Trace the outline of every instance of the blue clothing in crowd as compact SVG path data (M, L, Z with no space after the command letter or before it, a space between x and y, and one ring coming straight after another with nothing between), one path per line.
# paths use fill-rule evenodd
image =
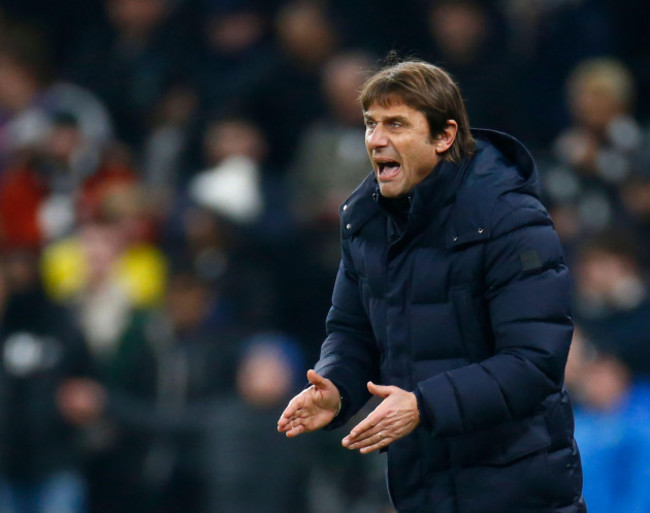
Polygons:
M583 463L584 481L584 496L589 505L589 513L647 513L650 509L650 382L633 385L626 396L614 410L596 411L578 407L575 413L575 436L579 444Z

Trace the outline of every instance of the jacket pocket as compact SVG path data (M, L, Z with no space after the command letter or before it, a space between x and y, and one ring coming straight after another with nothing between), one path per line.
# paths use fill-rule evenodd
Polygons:
M453 287L450 291L450 296L454 309L463 344L468 357L471 362L478 362L487 358L492 355L492 345L488 342L491 338L491 333L489 326L487 310L483 302L482 298L473 298L471 290L467 285Z
M508 421L489 429L457 436L450 439L450 455L453 463L463 466L467 466L480 464L498 466L504 466L550 446L550 438L543 415L538 415L533 417Z

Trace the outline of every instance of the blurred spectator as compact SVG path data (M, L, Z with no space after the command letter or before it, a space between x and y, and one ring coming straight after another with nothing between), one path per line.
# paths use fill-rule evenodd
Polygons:
M337 53L328 60L321 73L321 89L327 102L327 112L312 123L299 139L296 155L287 178L290 194L292 214L298 231L293 239L288 258L280 262L285 283L282 289L287 292L285 329L304 341L308 356L317 360L318 341L324 337L324 323L317 316L326 314L331 300L329 288L333 282L340 257L338 208L370 170L368 158L363 145L364 131L361 111L357 100L358 92L373 62L368 54L355 51Z
M195 206L189 206L173 216L177 222L168 235L166 243L175 247L169 251L173 260L188 260L195 271L205 280L218 290L223 302L240 325L253 329L268 329L276 326L278 303L275 256L269 248L259 241L249 238L239 232L239 227L225 218Z
M555 165L550 165L544 174L545 186L560 235L566 244L583 234L594 233L613 224L620 215L619 185L650 162L643 162L641 129L633 116L635 89L634 81L628 70L618 61L610 59L595 59L582 62L574 69L567 82L567 96L572 119L572 125L560 134L554 143Z
M197 160L188 157L188 152L194 152L193 141L195 133L199 124L199 97L191 86L184 84L177 84L172 86L162 95L154 109L152 128L145 141L142 154L143 180L149 187L152 194L160 196L159 200L163 202L173 195L175 188L184 186L191 174L188 170L188 161ZM164 208L164 202L159 207Z
M379 454L366 459L358 454L337 453L334 449L340 444L340 433L326 433L319 439L301 439L297 448L287 439L279 439L273 432L278 412L289 397L302 386L306 369L303 354L295 343L282 333L259 333L252 336L241 349L236 375L237 395L229 398L220 408L213 427L207 431L205 461L209 483L209 502L206 513L245 513L298 511L308 513L388 513L388 498L381 488L384 477Z
M641 138L641 129L633 117L635 93L634 79L630 73L619 61L604 58L583 61L572 71L567 83L567 93L570 112L572 116L572 126L561 134L555 144L556 153L560 161L575 170L579 175L588 177L593 176L610 183L618 183L630 173L640 150Z
M646 280L638 261L638 254L632 241L620 232L615 234L611 233L604 233L583 245L580 249L575 268L576 283L575 306L576 317L589 337L601 347L610 352L618 355L635 374L644 375L650 373L650 302Z
M154 106L158 98L168 86L176 81L184 71L182 55L190 38L184 38L173 30L174 25L169 23L173 13L173 3L162 0L103 0L108 26L90 26L71 47L66 72L72 79L93 90L106 104L113 117L119 138L139 150L150 125Z
M275 20L275 30L280 50L280 54L272 72L267 75L252 99L249 106L251 114L265 132L269 140L271 164L279 171L283 171L292 160L299 135L312 122L324 113L325 106L319 91L320 69L334 53L338 44L338 37L326 10L322 4L313 0L296 0L284 5L279 11Z
M69 114L61 113L52 117L51 125L41 145L32 152L23 154L26 158L9 165L0 177L0 243L5 247L27 247L38 248L49 242L70 234L78 222L96 215L111 189L119 185L133 183L136 177L127 158L120 154L119 146L111 146L90 161L78 157L83 138L77 120Z
M496 11L489 8L489 2L481 2L474 0L441 0L431 3L427 13L429 42L424 57L431 62L435 62L448 71L461 86L473 126L481 128L490 128L511 132L514 127L514 105L512 101L514 82L504 78L512 76L511 61L506 45L508 32L507 27Z
M95 221L83 224L77 236L62 241L45 249L42 265L47 289L52 297L73 307L95 358L99 362L113 356L118 338L129 321L133 309L155 306L161 298L166 278L166 259L156 248L143 243L135 244L129 242L124 226L112 221Z
M415 1L401 2L398 9L393 0L375 0L371 2L364 0L329 0L326 4L342 43L348 48L356 48L383 56L393 50L405 55L419 55L421 51L427 47L426 24L426 9L431 2Z
M650 19L644 15L646 4L643 0L628 0L624 2L619 2L615 0L602 0L607 8L614 32L616 45L616 56L624 62L634 75L638 86L637 111L640 119L648 120L650 115L650 54L643 49L650 47Z
M639 241L639 257L643 266L648 270L650 267L650 164L642 169L635 173L622 183L619 190L622 203L625 210L625 217L624 222L634 234L637 241ZM644 142L644 148L650 148L650 145Z
M338 236L338 219L338 208L370 171L368 157L363 145L364 130L361 110L357 99L359 91L373 63L369 55L357 52L344 52L331 58L323 69L321 88L327 101L327 115L315 121L301 137L288 179L297 220L302 225L324 222L330 232ZM337 249L333 266L337 265L339 254Z
M650 474L650 434L646 428L650 419L650 384L633 378L629 369L615 354L595 346L578 329L575 334L567 363L566 382L577 401L575 417L575 431L583 462L584 480L584 495L591 513L615 513L646 512L650 507L650 489L647 485Z
M50 296L75 308L90 345L98 350L96 356L100 357L106 348L111 348L128 318L132 308L141 308L154 306L160 301L166 281L166 259L159 249L147 243L130 239L125 225L110 219L83 223L77 235L63 240L45 248L42 263L46 286Z
M515 134L534 148L542 148L549 144L566 123L567 115L563 105L557 99L562 97L563 86L570 71L580 62L588 58L612 54L615 48L611 17L600 0L505 0L500 6L508 20L512 35L510 39L510 53L514 59L513 73L507 77L514 85L510 100L514 105L518 119Z
M0 36L0 165L10 161L15 165L21 165L13 161L21 156L22 152L32 150L44 142L57 115L63 113L76 119L80 134L79 140L75 148L75 158L78 163L92 161L112 135L111 121L105 108L92 93L74 84L59 80L47 52L47 43L40 32L30 27L8 25Z
M204 456L210 478L210 502L206 512L215 513L276 513L291 511L309 512L308 492L311 475L307 469L313 447L308 440L296 447L286 440L279 439L274 432L276 421L275 417L284 402L300 385L304 369L301 354L293 344L281 335L260 333L249 341L237 367L236 381L238 394L222 405L215 427L208 432L207 452Z
M217 284L226 301L234 310L236 318L245 325L259 329L278 329L279 298L277 260L287 253L282 242L289 236L288 213L282 180L269 170L267 141L260 129L246 118L217 118L210 123L204 135L204 151L207 168L196 175L188 185L187 198L181 196L176 208L177 213L170 216L172 228L181 241L181 255L186 247L195 268L201 275Z
M198 204L243 224L250 224L260 220L265 205L262 189L263 164L267 151L267 146L263 135L255 125L242 119L215 120L207 129L204 138L204 150L209 168L199 173L189 184L189 193L193 200Z
M74 37L81 26L94 23L101 20L102 12L101 2L79 2L75 0L60 0L54 5L48 0L23 0L19 2L11 0L0 0L0 25L3 10L12 21L28 24L38 28L48 40L48 46L52 55L53 62L59 69L65 61L65 56Z
M252 95L260 92L260 83L263 78L272 74L277 63L277 55L269 36L269 21L253 0L204 0L207 5L203 28L204 45L193 70L197 87L204 108L212 115L222 115L230 113L237 104L241 109L243 101Z
M97 447L90 464L94 511L127 513L166 512L203 512L206 489L204 471L201 462L204 454L203 437L213 417L221 412L220 400L234 389L236 356L241 335L224 309L219 296L193 270L179 267L171 275L163 306L156 309L134 311L110 359L102 365L104 381L109 392L108 415L104 420L104 446Z
M104 395L102 388L92 378L92 365L83 340L64 310L50 302L42 292L36 256L26 253L4 255L0 267L0 408L2 421L0 427L0 510L9 513L81 513L86 511L86 483L81 471L81 457L77 430L97 418L103 409Z

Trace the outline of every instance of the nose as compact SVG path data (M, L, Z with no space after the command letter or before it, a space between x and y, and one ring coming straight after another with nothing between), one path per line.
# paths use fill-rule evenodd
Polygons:
M388 146L388 138L385 129L379 124L366 132L366 144L368 149L371 150Z

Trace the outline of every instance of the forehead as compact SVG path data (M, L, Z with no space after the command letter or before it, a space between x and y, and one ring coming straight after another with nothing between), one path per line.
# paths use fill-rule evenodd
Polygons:
M398 97L391 96L384 99L378 100L372 103L363 113L365 117L371 117L375 118L382 117L392 117L396 116L410 118L424 117L423 113L408 105Z

